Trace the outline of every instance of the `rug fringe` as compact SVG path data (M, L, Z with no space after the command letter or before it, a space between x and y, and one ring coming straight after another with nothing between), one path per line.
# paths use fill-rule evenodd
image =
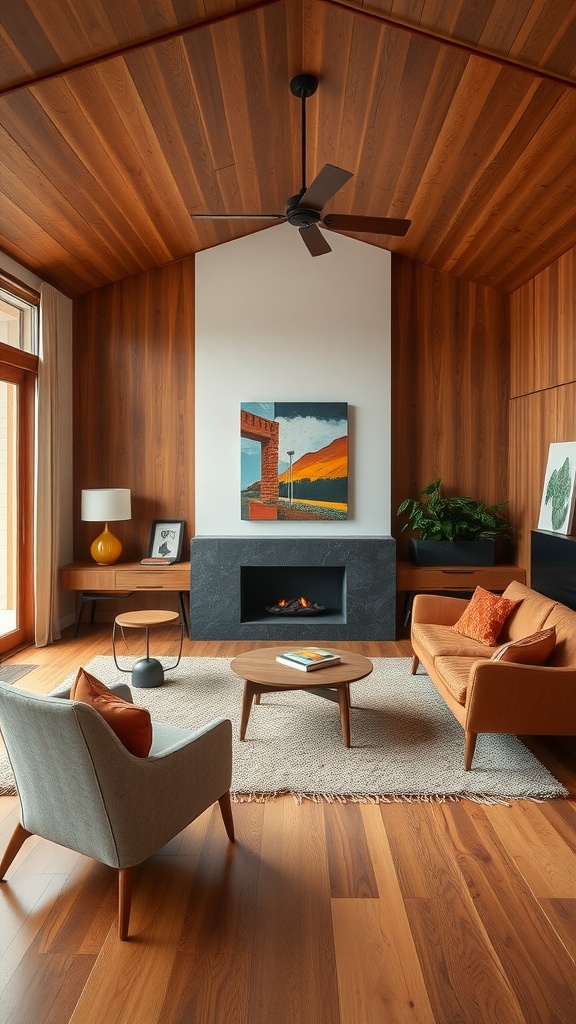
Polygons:
M355 794L294 792L286 790L279 790L271 792L231 793L232 803L263 803L275 801L279 796L290 795L298 806L307 801L318 804L344 804L348 803L365 804L418 803L422 802L431 803L458 802L465 800L488 806L511 806L511 801L525 800L530 802L543 803L547 797L528 796L524 797L500 797L488 794Z

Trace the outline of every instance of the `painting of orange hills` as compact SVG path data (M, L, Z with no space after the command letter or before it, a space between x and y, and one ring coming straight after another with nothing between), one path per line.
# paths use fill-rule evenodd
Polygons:
M348 420L346 403L243 403L241 408L242 464L242 519L311 520L348 519ZM276 471L272 480L272 461Z

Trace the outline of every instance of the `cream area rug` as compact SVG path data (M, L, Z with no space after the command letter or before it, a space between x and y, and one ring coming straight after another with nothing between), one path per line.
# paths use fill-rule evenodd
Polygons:
M243 682L230 670L230 658L184 658L177 669L167 671L164 686L153 689L133 689L134 702L149 708L153 719L194 729L221 715L230 718L233 724L233 793L236 799L267 799L288 792L297 800L370 801L453 799L467 798L481 803L504 803L514 799L542 799L567 796L567 791L514 735L484 734L478 738L472 771L464 772L464 734L425 673L410 675L410 658L375 658L373 675L351 685L351 749L344 748L337 704L300 690L262 695L261 704L253 706L244 742L237 740ZM118 672L111 657L97 657L84 667L103 682L130 681L130 675ZM0 763L0 792L15 792L8 762ZM131 664L127 659L119 659L120 665Z

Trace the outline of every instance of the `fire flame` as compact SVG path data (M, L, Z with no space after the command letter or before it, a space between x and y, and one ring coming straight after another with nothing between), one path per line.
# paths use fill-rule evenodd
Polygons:
M311 602L309 601L304 597L300 597L299 600L300 605L305 608L311 606Z

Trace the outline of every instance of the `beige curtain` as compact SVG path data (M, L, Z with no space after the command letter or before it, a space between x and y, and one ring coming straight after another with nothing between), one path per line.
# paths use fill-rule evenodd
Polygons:
M40 648L60 638L58 601L59 537L60 506L59 453L60 435L58 405L57 313L58 292L45 282L41 286L36 436L35 526L35 644Z

